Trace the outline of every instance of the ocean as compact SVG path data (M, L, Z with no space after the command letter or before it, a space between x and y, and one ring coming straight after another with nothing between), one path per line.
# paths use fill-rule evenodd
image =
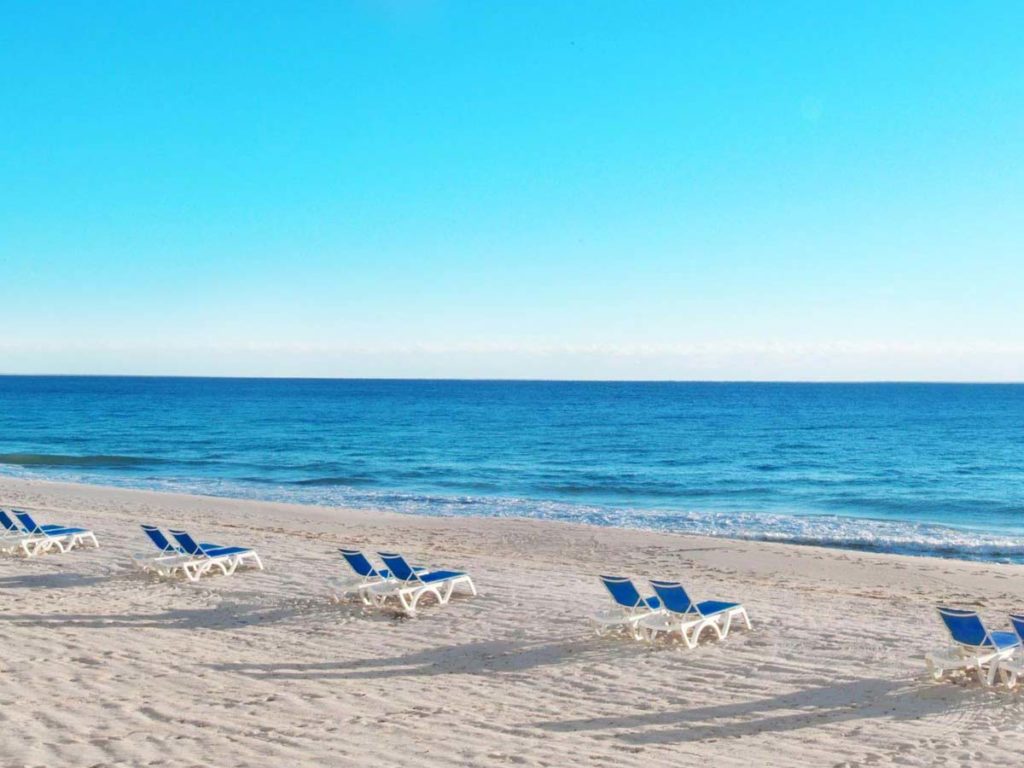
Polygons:
M372 507L428 515L516 516L891 552L1024 562L1024 385L560 382L412 380L319 380L0 376L0 474L299 503Z

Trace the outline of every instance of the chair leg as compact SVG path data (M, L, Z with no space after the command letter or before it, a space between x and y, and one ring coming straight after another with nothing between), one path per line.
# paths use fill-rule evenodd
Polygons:
M679 631L683 642L687 649L693 649L697 647L698 641L698 637L701 627L696 627L692 629L689 635L687 633L685 627L681 625Z
M721 641L725 636L716 620L710 619L695 626L691 632L690 639L687 643L690 649L696 648L699 642L700 635L705 628L711 628L715 634L717 640ZM686 639L685 631L683 633L684 639Z
M997 661L994 661L989 663L989 667L984 677L984 683L986 686L990 686L994 685L996 676L999 669L999 665Z
M998 672L1001 682L1009 689L1013 689L1017 683L1017 674L1012 670L1006 669L1000 664L998 665Z
M418 602L418 596L414 593L412 601L410 604L409 596L403 591L399 591L397 594L401 605L405 613L410 616L415 615L415 610L416 602Z
M46 554L56 547L59 553L63 553L65 550L61 542L57 540L47 538L39 542L35 547L36 554Z
M720 627L720 639L728 636L731 627L733 614L731 612L727 611L722 618L722 623Z
M226 575L226 571L223 564L218 562L208 560L196 566L196 571L197 579L212 572L215 567L220 569L221 573Z
M979 661L978 666L978 674L985 686L992 686L999 669L999 663L997 659L993 659L989 662L987 671Z
M634 640L651 642L653 630L643 626L637 621L632 621L627 625Z
M450 600L455 587L455 582L451 581L445 586L443 590L438 590L437 593L439 605L446 605Z

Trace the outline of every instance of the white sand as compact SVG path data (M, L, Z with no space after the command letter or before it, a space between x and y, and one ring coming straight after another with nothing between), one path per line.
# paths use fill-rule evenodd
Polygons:
M920 654L943 641L933 606L939 602L980 606L994 624L1024 605L1024 567L878 555L519 520L430 518L0 479L0 504L52 509L45 521L85 525L96 530L103 548L29 559L0 557L0 726L0 764L5 766L374 765L444 766L459 765L693 765L700 761L723 766L1018 765L1024 752L1024 699L1018 694L926 680ZM756 627L692 650L594 637L584 619L607 603L595 573L683 578L698 598L743 599ZM471 570L482 594L406 619L327 601L326 580L344 573L335 551L336 545L400 549L426 564ZM186 525L204 539L256 546L268 570L207 579L196 585L161 581L135 572L128 555L148 546L137 527L139 521Z

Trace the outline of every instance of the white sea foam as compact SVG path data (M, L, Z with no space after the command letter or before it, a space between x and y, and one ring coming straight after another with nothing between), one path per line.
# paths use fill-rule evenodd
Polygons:
M1024 537L998 532L966 529L930 523L879 519L841 515L720 510L663 510L508 497L428 494L360 489L338 486L303 486L247 483L233 480L149 478L58 472L40 472L19 468L3 468L0 472L10 475L106 484L123 487L284 502L374 508L413 514L535 518L606 526L854 549L982 560L1024 562Z

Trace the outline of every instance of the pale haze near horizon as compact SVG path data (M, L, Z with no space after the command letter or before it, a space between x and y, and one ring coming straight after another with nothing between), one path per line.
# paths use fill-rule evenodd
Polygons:
M762 7L671 3L574 5L355 2L296 6L252 5L244 15L204 6L5 7L0 29L0 281L4 297L0 373L613 379L1024 381L1024 161L1024 56L1016 32L1024 26L1024 5L937 3L926 12L861 4L780 3Z

